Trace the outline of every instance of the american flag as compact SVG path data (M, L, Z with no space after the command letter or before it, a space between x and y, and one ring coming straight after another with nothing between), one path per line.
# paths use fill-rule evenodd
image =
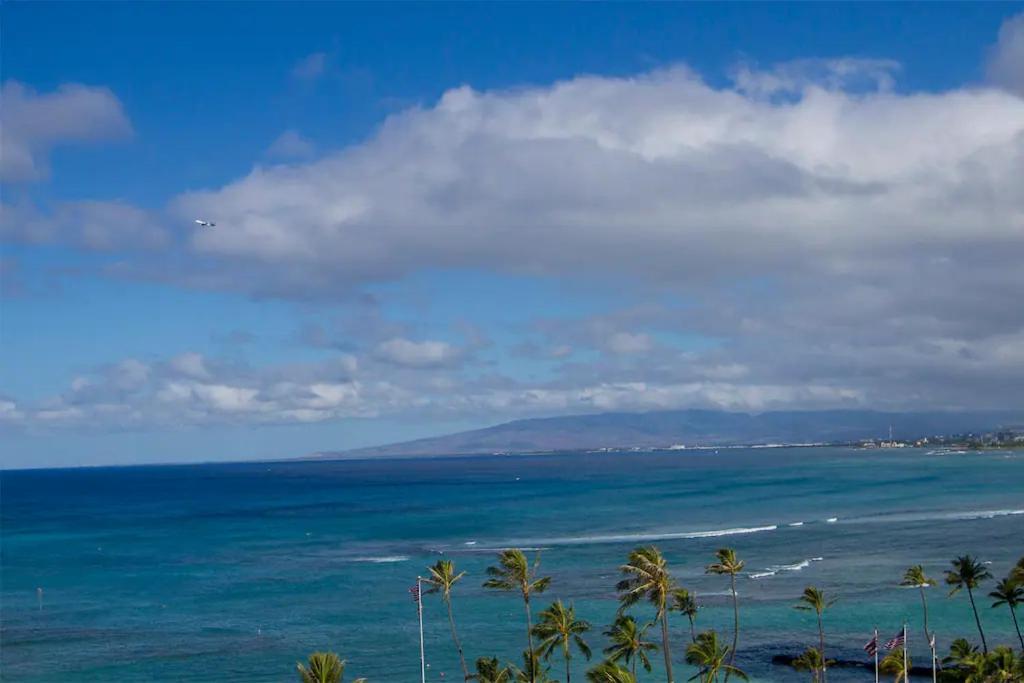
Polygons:
M869 656L873 656L877 653L878 649L878 638L876 633L869 642L864 645L864 649Z
M906 629L905 627L901 632L885 643L885 648L888 650L892 650L903 645L905 641L906 637Z
M413 600L417 605L419 607L421 603L421 597L419 584L417 583L412 586L409 590Z

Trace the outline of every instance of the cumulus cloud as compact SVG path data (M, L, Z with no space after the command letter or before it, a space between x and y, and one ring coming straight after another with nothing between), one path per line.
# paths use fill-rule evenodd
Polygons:
M642 333L616 332L609 337L607 341L607 347L611 352L619 354L639 353L648 351L652 348L653 344L652 340L649 335Z
M223 187L183 194L170 207L182 220L208 214L230 229L195 232L184 265L174 271L190 285L298 299L357 294L369 285L428 271L459 270L615 283L616 301L633 300L638 305L581 319L540 320L513 331L504 357L544 369L536 374L464 364L470 346L431 339L419 329L370 320L360 338L323 327L306 328L303 341L324 351L347 350L345 365L241 368L190 355L149 364L146 378L132 389L118 388L108 367L46 404L10 406L20 422L70 424L78 420L183 423L309 421L385 415L510 417L580 411L700 407L760 410L784 407L1003 407L1019 398L1024 375L1024 306L1024 183L1024 99L993 74L994 85L927 93L900 91L891 61L806 60L762 69L738 68L730 85L715 86L683 67L623 78L591 76L509 91L449 90L436 103L391 116L368 141L311 161L261 167ZM1013 23L1004 28L993 65L1016 44Z
M73 379L65 392L33 405L19 404L14 398L0 397L0 421L10 427L32 430L73 428L91 430L175 427L186 425L307 423L358 417L477 417L482 419L597 410L642 410L672 408L684 405L753 410L797 404L856 405L863 397L854 389L826 385L739 384L713 379L663 382L633 381L592 381L571 386L559 381L533 385L507 377L470 378L434 367L433 372L400 374L385 379L374 366L367 367L351 356L340 356L317 364L255 368L220 362L192 352L154 363L128 359Z
M119 201L97 201L85 200L59 203L48 213L41 212L34 206L23 204L0 206L0 233L8 240L30 244L74 246L97 251L123 251L157 249L169 244L168 234L160 224L158 218L146 211Z
M0 128L0 180L7 182L23 182L44 179L49 176L49 151L58 145L123 139L132 135L132 128L119 100L109 89L73 83L62 85L52 92L40 93L16 81L7 80L0 89L0 98L3 102L2 128Z
M375 351L376 355L379 359L398 365L409 367L437 367L453 364L461 358L462 354L460 350L447 342L434 340L415 341L402 338L393 338L377 344Z
M715 88L681 67L630 78L582 77L540 88L482 93L466 87L448 91L435 106L393 115L369 141L305 165L262 167L221 189L183 194L174 205L183 216L217 214L233 229L196 234L192 246L197 256L259 266L259 283L246 284L245 273L233 273L227 286L274 288L286 296L323 293L432 268L479 268L526 274L613 274L686 284L746 275L835 276L896 259L904 271L945 250L956 253L961 245L1016 243L1024 223L1020 177L1024 168L1024 99L993 88L934 93L856 92L806 83L794 98L766 99L737 87Z
M315 148L312 142L294 130L290 129L283 132L267 149L266 154L269 158L285 160L310 158L314 154Z
M1002 25L1000 29L997 42L991 52L986 74L992 82L1024 96L1024 12L1006 20Z

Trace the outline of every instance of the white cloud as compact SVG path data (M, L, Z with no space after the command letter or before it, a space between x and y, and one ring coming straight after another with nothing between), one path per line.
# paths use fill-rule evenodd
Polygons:
M1000 29L996 45L992 49L987 67L987 75L992 82L1024 96L1024 12L1004 21Z
M25 204L0 206L0 232L6 239L30 244L74 246L97 251L122 251L159 249L169 243L168 235L155 216L146 211L119 201L87 201L59 202L50 213L41 213L34 207Z
M315 152L315 148L312 142L293 129L288 129L281 134L268 148L266 153L269 158L286 160L293 159L303 159L311 157Z
M648 334L640 333L617 332L608 337L607 344L608 349L614 353L621 354L627 354L645 352L650 350L654 344Z
M49 177L49 152L53 147L65 144L124 139L132 135L132 128L117 97L107 88L71 83L61 85L53 92L39 93L16 81L7 80L0 89L0 98L3 102L2 128L0 128L0 145L3 151L0 157L0 180L7 182L35 181Z
M415 341L402 338L393 338L379 343L376 347L375 354L378 359L401 366L414 367L437 367L451 364L457 361L461 356L460 350L447 342L433 340Z
M275 289L283 295L310 295L432 268L472 268L530 274L614 273L684 283L769 274L815 277L844 274L885 257L903 259L903 269L914 268L924 252L1016 240L1024 224L1024 192L1016 180L1024 171L1024 100L999 90L967 89L935 94L904 94L883 91L855 92L806 84L794 98L777 101L709 85L684 68L627 78L582 77L540 88L482 93L465 87L447 92L433 108L411 110L390 118L372 140L308 164L255 168L251 174L218 190L181 195L175 207L183 216L216 214L233 229L196 234L192 246L198 257L259 264L259 283L246 284L244 272L225 275L225 286Z
M767 70L759 70L743 63L735 70L733 77L737 89L746 94L765 97L785 93L798 93L808 89L823 88L839 91L853 90L880 91L890 91L895 85L895 74L900 68L899 62L883 59L840 58L836 59L804 59L784 63Z
M325 73L327 62L327 54L324 52L314 52L305 57L294 66L291 71L291 77L296 80L309 82L317 80Z

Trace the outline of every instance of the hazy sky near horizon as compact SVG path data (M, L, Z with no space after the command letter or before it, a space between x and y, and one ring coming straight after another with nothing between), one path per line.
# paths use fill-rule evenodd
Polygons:
M585 412L703 407L751 411L788 408L971 409L1022 407L1024 378L1024 3L958 4L468 4L5 3L2 8L2 259L0 419L6 467L284 457L406 439L523 417Z

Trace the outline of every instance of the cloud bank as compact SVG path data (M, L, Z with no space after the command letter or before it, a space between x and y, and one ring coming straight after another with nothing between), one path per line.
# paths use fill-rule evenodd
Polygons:
M0 131L0 182L26 182L46 179L49 175L49 151L58 145L116 140L132 136L132 128L118 98L107 88L88 86L75 83L63 84L50 93L40 93L16 81L8 80L3 83L0 94L3 103L2 124Z

